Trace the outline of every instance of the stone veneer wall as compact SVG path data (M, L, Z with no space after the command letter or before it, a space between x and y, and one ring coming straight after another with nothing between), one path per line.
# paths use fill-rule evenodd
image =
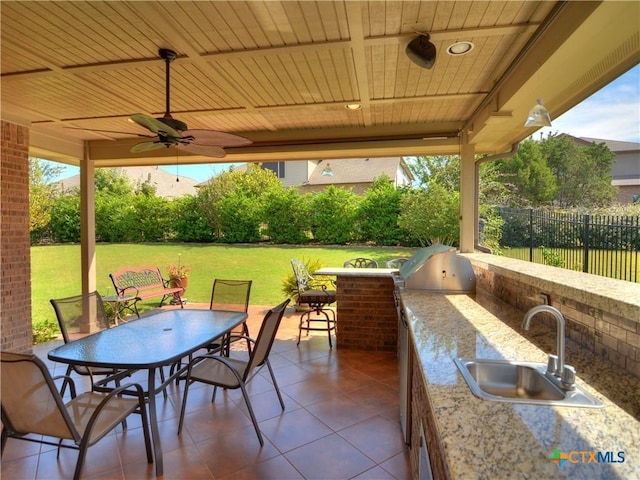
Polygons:
M525 312L532 307L542 303L540 293L548 294L551 305L559 309L565 317L567 337L589 350L614 363L640 378L640 285L593 275L489 255L474 254L470 256L477 279L477 287ZM548 325L555 330L555 321L549 317Z
M392 277L337 276L337 296L339 300L338 310L336 343L338 348L377 351L397 351L398 333L398 318L394 298L394 283Z
M30 352L32 347L30 256L29 206L29 167L28 160L29 132L28 128L1 120L0 128L2 139L0 161L0 317L1 338L0 349L18 352Z

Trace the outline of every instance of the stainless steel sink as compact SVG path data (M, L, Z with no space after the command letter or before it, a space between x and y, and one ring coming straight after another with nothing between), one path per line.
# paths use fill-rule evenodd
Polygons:
M473 394L482 399L504 402L599 408L604 407L602 403L576 384L573 390L564 390L545 374L546 365L537 363L523 362L514 362L502 360L459 358L454 360Z

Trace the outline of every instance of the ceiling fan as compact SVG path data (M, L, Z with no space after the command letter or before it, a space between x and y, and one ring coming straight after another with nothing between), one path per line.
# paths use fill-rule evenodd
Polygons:
M180 150L200 155L220 158L225 156L225 151L223 147L235 147L248 145L253 142L246 138L233 134L213 130L197 129L189 130L185 123L172 117L170 110L170 64L177 56L176 52L163 48L159 50L160 57L165 61L166 95L165 112L163 117L155 118L149 115L138 113L131 115L130 119L156 135L134 134L140 137L144 137L153 139L136 144L129 150L133 153L139 153L164 148L174 147ZM109 133L132 134L127 132L70 127L76 129Z

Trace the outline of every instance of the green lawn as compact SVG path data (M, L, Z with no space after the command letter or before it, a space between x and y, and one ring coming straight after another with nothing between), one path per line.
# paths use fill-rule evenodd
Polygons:
M97 289L104 297L116 293L108 274L123 267L144 265L157 266L165 277L167 265L181 263L191 268L186 296L189 302L208 303L214 278L243 279L253 280L251 305L276 305L286 298L282 291L283 280L291 271L290 258L320 260L323 266L342 266L343 262L351 258L361 256L373 258L382 266L391 258L412 255L417 249L398 247L352 247L332 246L312 247L290 246L194 244L99 244L97 248ZM31 248L32 288L32 317L34 324L45 320L56 321L49 299L75 295L81 293L80 262L80 245L55 245L51 246L36 246ZM146 302L143 307L151 308L159 303L159 299Z

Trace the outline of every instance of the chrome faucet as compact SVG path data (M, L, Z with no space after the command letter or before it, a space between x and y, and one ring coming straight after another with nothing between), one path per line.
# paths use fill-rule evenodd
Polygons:
M557 356L552 355L548 355L547 375L552 376L559 377L561 386L566 390L570 390L574 388L575 378L575 371L574 367L565 364L565 320L561 312L556 308L550 305L545 304L532 307L525 315L522 325L523 330L529 330L531 320L537 313L544 312L551 313L557 321L557 348L556 350Z

